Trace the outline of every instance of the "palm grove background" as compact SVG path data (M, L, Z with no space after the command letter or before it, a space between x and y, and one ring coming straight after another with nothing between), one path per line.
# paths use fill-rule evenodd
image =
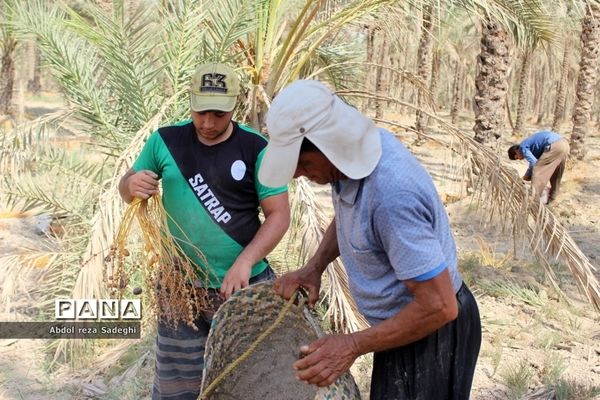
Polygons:
M528 243L543 274L545 284L557 293L563 293L556 263L563 265L596 322L600 291L594 268L553 212L535 202L515 171L503 164L506 141L517 142L538 128L548 127L571 139L571 163L585 163L590 138L597 137L600 120L597 77L600 42L600 6L596 1L480 0L383 1L307 0L175 0L87 1L1 0L0 141L0 201L12 213L27 213L50 218L50 234L34 248L2 255L1 296L5 312L18 311L36 320L52 319L54 298L108 298L112 265L104 259L115 235L124 207L117 190L118 180L130 166L148 134L160 126L188 117L188 81L196 65L206 60L228 61L238 69L245 85L235 117L264 132L264 116L276 92L296 78L313 78L329 82L340 94L382 125L411 139L410 146L417 154L425 143L440 143L453 158L446 177L460 181L460 197L468 197L509 241ZM53 341L44 349L47 377L71 367L89 367L93 362L100 374L117 362L128 375L114 373L113 389L90 389L93 373L77 381L99 396L111 396L111 391L143 369L152 347L148 338L133 347L102 342ZM297 267L314 248L330 218L310 183L300 179L292 188L294 218L292 230L271 258L280 272ZM322 312L327 326L335 331L355 330L365 326L348 293L344 270L337 264L328 269ZM589 399L598 394L597 386L570 382L561 397L559 373L537 393L518 385L529 373L518 367L505 394L517 399L529 393L574 399L572 392ZM140 237L131 235L131 269L139 268ZM145 394L151 376L142 376L138 390ZM45 109L27 107L28 102L56 105ZM127 288L142 284L141 271ZM152 318L145 321L151 333Z

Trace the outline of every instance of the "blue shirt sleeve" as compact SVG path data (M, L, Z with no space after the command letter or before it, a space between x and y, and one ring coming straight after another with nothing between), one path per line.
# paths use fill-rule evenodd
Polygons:
M529 162L529 166L524 176L531 177L533 169L533 168L537 162L537 158L534 155L531 150L531 143L529 143L529 139L527 139L521 143L520 148L521 152L526 160Z
M445 262L441 264L436 268L413 279L419 282L421 282L429 280L434 278L444 271L448 266L446 262Z

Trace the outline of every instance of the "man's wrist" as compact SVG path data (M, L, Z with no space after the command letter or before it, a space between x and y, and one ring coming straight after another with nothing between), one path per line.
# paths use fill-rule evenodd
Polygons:
M354 353L355 353L356 357L358 357L366 353L361 350L359 343L357 339L356 333L350 333L348 335L352 344L352 348Z
M367 329L355 332L351 334L357 356L359 356L381 350L378 346L380 344L376 338L376 334L371 327Z
M324 272L327 267L329 263L325 261L320 256L316 255L311 258L307 264L308 269L309 268L320 275Z
M241 267L242 268L247 268L249 271L256 263L252 260L250 259L241 255L234 261L233 266Z

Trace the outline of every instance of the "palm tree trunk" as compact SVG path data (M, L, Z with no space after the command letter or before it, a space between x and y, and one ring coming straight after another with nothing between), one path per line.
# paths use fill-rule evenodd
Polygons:
M580 63L580 69L577 83L576 94L576 101L573 113L573 120L574 124L571 136L571 149L570 153L578 159L583 159L586 153L585 143L585 138L588 132L589 128L590 115L592 107L595 86L597 78L597 62L600 43L600 6L594 2L589 2L587 12L582 22L582 31L581 35L582 51Z
M389 42L386 33L382 29L382 41L379 56L378 63L379 65L376 69L376 94L381 95L387 93L387 89L384 84L385 80L384 75L384 70L382 65L386 64L386 60L388 55L389 49ZM376 114L376 118L383 118L384 110L384 100L377 99L375 104Z
M547 76L550 76L551 72L548 63L545 63L538 71L538 75L534 85L535 87L534 91L537 93L537 103L535 107L537 115L536 125L541 125L543 122L547 114L550 114L550 106L546 104L549 96L545 95L548 91L548 86L544 84Z
M431 65L431 76L429 88L429 91L435 105L438 103L436 94L439 86L440 70L441 63L440 56L440 51L436 49L433 54ZM427 124L428 127L433 123L433 119L429 117Z
M569 58L570 42L567 36L564 43L563 60L562 58L560 81L557 90L556 101L554 109L554 114L552 126L553 131L557 132L565 115L565 111L567 87L569 66Z
M432 7L429 5L425 5L423 9L421 35L417 55L417 74L424 84L429 81L429 75L431 68L431 55L432 39L431 35L432 19ZM417 101L418 109L416 113L416 120L415 127L418 134L418 141L422 140L421 133L424 133L426 128L427 120L426 114L422 113L421 110L425 103L423 94L419 90Z
M408 97L407 80L402 76L400 86L400 93L399 97L401 100L406 102ZM402 51L398 53L403 54L402 63L402 71L406 71L410 63L409 59L410 57L408 51ZM410 41L408 34L402 34L402 40L403 42L401 48L403 49L407 49ZM407 113L408 107L401 105L399 111L400 115L404 115Z
M36 45L35 41L31 41L28 43L27 54L29 71L28 75L27 90L37 95L41 90L41 80L40 76L41 58L41 54L39 50Z
M464 63L461 68L462 68L460 87L460 103L461 105L459 110L470 110L474 112L475 108L474 97L474 93L469 88L469 79L468 75L470 71L469 65L466 63Z
M366 60L369 64L373 62L374 51L375 33L377 28L372 27L367 25L366 27L367 31L367 39ZM370 88L372 80L372 72L373 68L368 66L367 71L367 83ZM373 108L373 99L369 98L366 103L366 110Z
M505 116L505 100L507 89L507 73L509 61L508 37L506 31L496 21L486 20L482 25L481 51L477 59L479 71L475 81L476 91L474 98L476 112L474 130L475 134L474 139L481 143L485 143L491 140L492 136L496 138L500 138Z
M461 102L462 98L461 94L462 82L462 75L463 75L461 62L457 60L455 67L455 71L453 84L452 89L452 98L451 117L451 121L454 126L458 120L458 115L461 108Z
M24 122L25 110L25 80L24 71L21 71L15 75L16 85L16 89L14 92L15 96L13 102L13 113L15 120L18 124Z
M14 59L17 42L12 36L6 35L3 39L4 42L2 47L3 51L1 61L2 68L0 70L0 114L8 115L13 113L11 109L15 79L15 66Z
M519 84L519 88L516 120L512 135L518 135L522 132L528 106L529 76L530 63L532 54L529 50L525 50L523 57L522 66L520 73Z
M390 89L391 93L391 97L402 99L402 94L401 90L402 86L402 78L401 74L396 73L392 73L390 78L391 82L391 86ZM394 69L397 70L402 70L400 61L399 56L396 52L392 53L390 50L390 60ZM392 105L399 114L400 111L400 106L398 102L393 102Z

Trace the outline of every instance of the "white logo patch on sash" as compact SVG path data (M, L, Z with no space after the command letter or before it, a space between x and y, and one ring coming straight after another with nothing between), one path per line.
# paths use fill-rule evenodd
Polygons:
M238 181L242 180L246 172L246 167L245 163L241 160L236 160L231 166L231 174L233 178L237 181Z

